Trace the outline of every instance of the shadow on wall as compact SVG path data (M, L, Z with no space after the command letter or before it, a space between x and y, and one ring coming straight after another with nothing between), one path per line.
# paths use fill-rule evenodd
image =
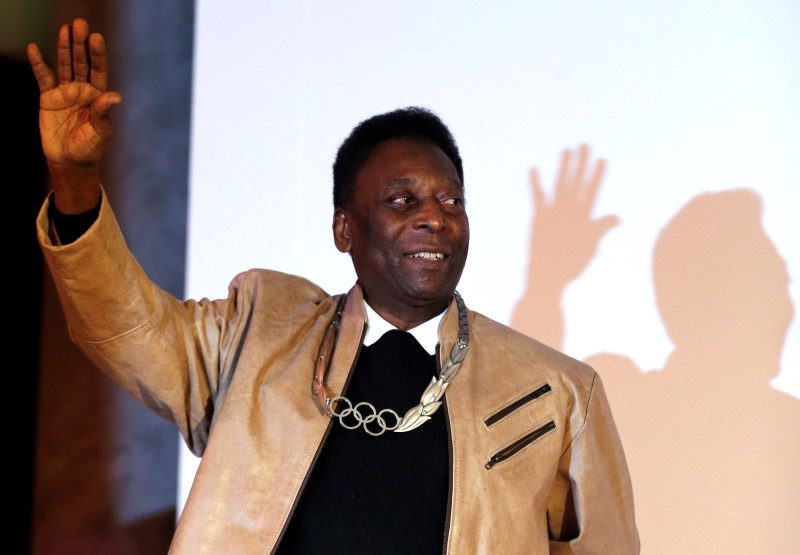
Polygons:
M761 226L762 199L749 189L700 194L686 203L661 231L653 250L653 277L659 313L674 347L663 368L644 372L625 354L599 353L586 359L603 379L623 442L633 482L637 516L644 554L705 553L793 553L800 541L800 432L800 400L770 387L770 381L779 373L781 356L793 313L786 265ZM615 216L593 219L590 214L602 181L604 162L590 163L588 146L581 146L577 152L565 151L553 198L546 199L535 170L530 174L535 203L529 256L530 264L526 289L513 314L512 327L561 349L565 326L561 300L567 285L582 273L596 253L601 237L619 222Z

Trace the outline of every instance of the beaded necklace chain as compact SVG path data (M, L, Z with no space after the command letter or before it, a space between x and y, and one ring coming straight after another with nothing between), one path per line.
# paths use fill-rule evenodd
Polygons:
M374 436L381 436L385 431L404 432L411 431L429 420L442 404L441 400L449 384L457 374L468 351L469 327L466 307L459 293L455 290L454 297L457 305L459 325L458 338L445 360L438 377L432 377L431 381L422 394L419 404L409 409L402 418L392 409L377 410L370 402L360 402L355 405L344 396L334 395L324 382L329 369L340 325L346 299L346 295L341 296L336 311L323 336L311 384L311 394L323 414L333 418L337 418L342 426L348 429L356 429L362 426L367 433Z

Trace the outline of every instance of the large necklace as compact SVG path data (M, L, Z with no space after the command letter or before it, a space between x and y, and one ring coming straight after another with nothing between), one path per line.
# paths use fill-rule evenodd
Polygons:
M441 400L449 384L457 374L468 351L469 327L466 307L459 293L455 290L454 297L457 305L459 325L458 338L440 369L438 377L432 377L431 381L422 394L419 404L409 409L402 418L392 409L377 410L370 402L360 402L354 405L350 400L343 396L334 394L326 384L325 379L329 369L339 329L347 295L342 295L335 313L324 334L319 350L311 385L311 394L323 414L333 418L337 418L342 426L348 429L356 429L361 426L370 435L379 436L387 431L406 432L414 429L428 421L441 405Z

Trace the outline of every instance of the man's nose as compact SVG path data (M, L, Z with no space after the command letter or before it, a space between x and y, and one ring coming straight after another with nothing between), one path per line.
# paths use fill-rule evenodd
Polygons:
M437 199L426 199L419 202L415 217L415 227L422 229L428 229L433 232L439 232L444 226L444 216L441 205Z

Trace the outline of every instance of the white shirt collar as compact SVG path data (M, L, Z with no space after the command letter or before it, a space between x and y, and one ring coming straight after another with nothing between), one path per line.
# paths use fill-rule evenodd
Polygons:
M442 313L426 322L408 330L429 354L435 354L436 346L438 342L438 330L440 322L446 311L446 308ZM386 332L397 328L383 318L364 301L367 317L367 329L364 341L364 345L368 346L374 343Z

